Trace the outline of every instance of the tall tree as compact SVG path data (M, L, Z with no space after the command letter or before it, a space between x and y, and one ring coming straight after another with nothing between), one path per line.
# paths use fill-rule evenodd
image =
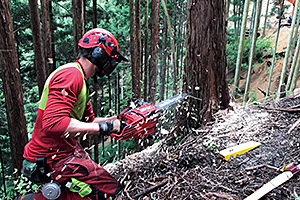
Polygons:
M246 0L245 5L244 3L244 8L242 24L239 44L239 48L237 60L235 74L233 89L232 96L235 97L236 97L237 91L239 86L241 67L243 55L243 51L245 42L245 36L247 21L248 14L249 10L250 0Z
M141 99L141 60L142 56L141 51L141 19L140 12L141 14L140 0L135 0L135 20L136 32L135 30L136 36L136 52L135 63L136 61L135 68L136 66L134 77L131 78L134 79L135 79L135 86L134 84L132 89L135 91L133 93L135 98Z
M145 0L145 23L144 34L145 38L144 45L145 46L144 49L145 53L144 62L144 101L147 101L148 94L147 90L148 91L148 59L149 55L148 50L148 0Z
M53 55L52 48L51 35L50 16L50 6L48 6L52 3L48 0L41 0L42 19L43 28L44 42L45 55L46 65L46 75L49 75L55 69L53 66Z
M156 98L157 78L157 74L158 54L158 33L159 13L159 0L152 0L151 8L151 56L149 64L150 71L149 76L149 100L151 103L155 103Z
M167 35L168 33L167 20L165 17L163 20L163 30L162 47L161 54L162 54L161 58L160 73L159 77L160 83L159 81L160 86L159 93L159 100L162 101L164 100L165 90L165 84L166 72L166 68L167 52L168 54L167 47ZM175 76L174 78L176 79Z
M140 99L141 97L141 42L140 13L140 1L138 0L130 0L130 43L131 59L132 67L131 65L132 73L132 97L135 98Z
M189 108L190 107L195 110L192 111L199 120L195 121L189 120L193 128L212 120L212 115L221 107L228 107L229 99L228 86L226 80L226 22L224 18L226 11L225 1L221 0L206 0L200 1L188 0L187 21L186 55L185 70L185 85L184 90L196 98L197 99L191 99Z
M23 153L23 149L28 140L26 125L25 114L23 102L23 98L21 82L20 73L20 68L18 64L17 52L16 50L11 13L9 0L0 0L0 50L0 60L1 72L5 97L8 128L10 140L11 154L13 167L17 169L19 174L22 167Z
M39 13L38 4L37 0L29 0L30 13L30 17L32 33L34 50L34 62L36 70L37 76L38 87L39 91L39 95L41 96L46 78L45 61L44 57L44 53L42 41L40 24L40 20Z
M167 9L166 4L164 0L161 0L164 10L167 19L167 23L169 28L170 36L172 47L172 58L173 62L172 63L174 67L173 68L174 77L173 86L173 94L176 94L177 92L177 81L178 77L177 63L176 52L174 40L173 33L171 26L171 21L170 23L169 15Z
M289 56L291 52L290 53L291 48L292 40L294 34L297 15L297 14L293 18L291 26L290 31L288 42L285 55L284 61L281 73L280 81L279 83L277 95L277 99L279 99L281 96L281 92L285 92L286 91L282 91L282 85L284 84L285 80L286 72L287 68L290 63L289 62ZM296 0L295 7L297 12L300 4L300 0Z
M132 97L134 97L138 94L135 94L136 91L135 90L136 81L135 77L137 72L136 71L137 67L136 66L136 60L135 60L137 56L136 55L136 41L135 43L136 38L136 34L135 17L135 9L134 11L135 5L134 0L130 0L130 47L131 61L132 79Z
M77 45L80 39L83 35L85 30L84 29L84 7L83 0L72 0L72 10L73 28L74 46L74 58L77 58L79 51Z
M249 90L251 79L251 75L252 67L254 56L255 49L257 37L257 33L259 25L259 20L260 14L259 9L262 2L261 0L257 0L256 5L256 10L255 14L254 27L253 27L251 43L249 59L249 63L247 76L245 90L243 102L246 103L244 102L248 101L249 94Z

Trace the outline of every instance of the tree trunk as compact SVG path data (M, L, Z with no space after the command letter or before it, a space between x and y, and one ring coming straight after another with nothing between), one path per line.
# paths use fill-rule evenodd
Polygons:
M54 70L53 65L53 56L52 49L51 34L50 17L49 8L49 4L52 3L48 0L41 0L42 16L43 31L44 37L44 43L46 67L46 74L47 76Z
M133 89L135 89L136 81L135 77L136 75L136 61L135 59L137 58L136 51L136 42L135 44L136 36L135 19L134 5L134 0L130 0L130 47L131 61L132 79L132 97L135 97L136 94L134 93L137 92Z
M38 84L39 96L41 96L46 78L45 63L43 46L42 41L40 24L40 20L38 6L37 0L29 0L30 13L30 17L32 33L34 49L34 63L36 68L37 80Z
M167 50L167 37L168 31L167 24L167 20L168 19L164 18L163 34L162 43L162 47L161 54L162 52L161 60L159 80L160 83L159 96L160 101L162 101L164 100L165 88L166 68L166 60L168 51Z
M243 19L242 24L239 44L239 48L237 60L235 74L233 89L232 95L235 99L239 85L240 78L241 64L242 64L243 52L245 40L246 24L248 15L250 0L246 0L245 4L244 5Z
M74 46L74 58L78 58L77 57L79 53L79 50L77 46L80 39L83 36L84 32L84 11L83 0L72 0L72 10L73 28Z
M151 56L149 64L150 71L149 76L149 100L151 103L155 103L156 99L157 78L157 74L158 54L158 34L159 14L159 1L157 0L152 0L152 6L151 17L152 21L151 26Z
M133 75L132 79L135 79L135 85L133 85L133 93L135 98L141 99L141 57L142 59L141 50L141 27L140 22L141 24L140 13L140 0L135 0L135 22L136 32L135 30L136 36L136 43L135 48L136 46L135 63L136 61L135 68L136 66L134 77Z
M269 1L271 0L268 0L267 3L266 11L265 16L263 30L263 35L265 38L265 30L267 23L268 14L269 6Z
M296 22L297 14L293 18L290 30L290 33L286 50L285 55L284 61L281 73L280 81L278 87L277 98L278 100L281 96L281 92L286 92L284 91L280 91L282 90L282 86L285 82L286 71L288 64L289 66L288 60L289 62L289 57L291 48L292 40L294 32ZM297 10L295 11L299 12L298 11L300 0L296 0L295 7Z
M196 109L191 111L195 114L189 115L188 121L192 127L199 127L202 123L203 125L212 120L212 116L220 107L228 107L229 99L228 86L226 80L226 19L224 18L226 11L226 3L222 0L212 0L196 1L188 0L187 23L186 56L185 69L185 85L184 90L196 98L197 99L191 99L189 108ZM199 119L193 122L194 117Z
M268 85L266 93L264 102L266 102L268 98L270 88L272 80L272 76L275 62L277 47L280 31L281 24L282 18L282 16L284 9L283 5L284 1L283 1L281 9L279 9L278 13L280 17L279 18L278 26L277 31L277 33L275 42L274 51L273 49L272 65L271 65L269 78Z
M171 24L169 17L168 10L167 12L166 2L165 4L164 0L161 0L165 13L165 14L167 18L167 22L169 29L170 37L172 46L172 50L173 70L174 75L173 88L173 94L174 96L177 92L177 82L178 76L177 67L176 63L177 65L176 51L175 46Z
M3 83L4 93L6 105L6 110L8 127L10 142L11 153L13 168L18 169L18 174L19 176L22 167L23 155L23 149L28 140L26 125L25 115L21 82L20 73L20 68L18 64L17 51L16 51L12 20L9 0L0 0L0 50L0 62L2 79Z
M243 102L245 103L247 100L248 102L249 90L251 79L251 73L253 61L254 54L255 50L256 42L256 38L259 24L259 20L260 14L259 9L261 4L261 0L257 0L256 5L256 10L255 14L254 27L252 35L252 37L251 41L252 41L250 49L249 61L247 77L246 82L244 97Z
M148 0L145 0L145 27L144 31L145 39L144 48L145 54L144 61L145 59L144 70L144 101L147 101L148 93L147 94L148 88L148 70L148 59L149 55L148 50Z

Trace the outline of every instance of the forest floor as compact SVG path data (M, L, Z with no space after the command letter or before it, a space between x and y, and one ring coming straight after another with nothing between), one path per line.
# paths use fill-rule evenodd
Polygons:
M300 153L300 140L299 129L296 125L300 115L299 109L300 105L300 95L293 94L282 99L264 104L257 103L250 105L233 104L233 109L222 110L215 114L215 122L192 132L180 140L176 141L177 135L171 131L166 138L143 151L129 156L118 162L104 166L125 187L118 199L141 199L145 200L160 199L193 199L220 200L227 199L238 200L243 199L257 190L266 183L281 173L280 169L299 159ZM300 193L299 176L294 176L288 181L265 195L264 199L294 199ZM229 147L244 143L250 141L261 142L260 146L233 159L226 161L220 157L219 152ZM281 111L287 107L289 111Z
M221 200L226 199L237 200L244 199L275 177L283 172L282 168L293 162L298 161L300 154L300 138L298 124L300 124L300 94L292 94L284 98L262 104L263 95L259 90L266 91L269 78L268 66L272 58L267 58L264 62L253 68L250 91L255 90L257 101L250 104L244 105L237 103L232 103L232 109L221 110L213 116L215 121L200 129L191 131L184 138L178 139L176 133L171 131L161 140L143 151L128 156L120 161L104 166L124 187L123 191L119 194L119 199L126 200L137 199L141 200L164 199L190 199ZM300 177L296 175L289 180L271 191L260 199L269 200L297 199L300 194ZM260 142L260 146L237 157L226 161L219 156L220 151L229 147L248 142L249 141ZM270 91L276 94L284 56L275 62ZM283 26L281 30L277 52L284 52L288 39L290 27ZM270 38L274 43L277 29L271 28L267 30L267 34L275 36ZM241 79L240 85L245 84L245 79ZM246 70L240 75L246 78Z

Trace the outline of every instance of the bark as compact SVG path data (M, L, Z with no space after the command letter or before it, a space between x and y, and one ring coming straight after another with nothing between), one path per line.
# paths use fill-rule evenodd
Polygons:
M173 36L173 32L171 27L171 23L170 21L168 12L165 1L163 0L161 0L164 10L165 14L167 18L167 22L169 30L172 47L172 51L173 67L174 78L173 87L173 94L174 96L177 92L177 81L178 77L177 64L176 52L174 40Z
M271 0L268 0L267 3L266 11L265 16L263 30L263 36L265 36L265 30L267 23L268 14L269 6L269 1Z
M141 27L140 22L141 24L140 13L140 0L135 0L135 20L136 32L136 52L135 63L136 61L135 68L136 66L134 77L133 77L135 80L135 85L133 85L133 89L134 91L133 93L135 98L141 99L141 56L142 58L141 51Z
M226 11L226 3L222 0L212 0L198 1L188 0L187 23L187 32L188 32L186 41L187 51L185 70L185 85L184 89L197 99L191 99L189 108L194 109L196 111L191 110L192 114L190 115L188 120L193 127L197 127L210 121L212 121L212 115L218 110L220 106L228 107L229 99L228 87L226 81L226 19L224 18ZM193 120L194 117L199 120Z
M136 45L135 41L136 37L135 20L134 3L134 0L130 0L130 46L131 60L132 78L132 97L135 97L136 94L135 93L136 91L134 90L136 83L137 85L135 77L136 75L136 61L135 59L137 58L136 53Z
M294 33L295 26L297 17L293 17L292 24L291 23L290 33L286 50L285 55L284 61L281 73L280 81L278 86L277 99L281 98L281 92L284 92L285 94L285 91L282 91L282 87L285 83L285 81L286 71L289 64L288 62L291 48L292 40ZM295 7L295 8L299 8L300 2L300 0L296 0ZM298 12L298 9L297 10Z
M40 20L38 6L37 0L29 0L30 13L30 17L32 33L34 50L34 62L36 70L38 86L39 94L39 96L41 96L46 78L45 61L44 57L44 53L42 41L40 24Z
M41 0L42 16L43 31L44 39L44 43L46 67L46 73L47 77L53 70L54 72L53 63L52 43L51 41L51 30L50 21L49 4L52 3L48 0Z
M148 97L147 93L148 89L148 77L149 79L148 72L148 59L149 55L148 50L148 0L145 0L145 32L144 31L145 39L144 47L145 49L145 54L144 61L145 59L144 70L144 101L147 101Z
M251 73L254 56L255 49L257 38L256 40L259 23L259 19L260 15L259 9L261 4L261 0L257 0L256 5L256 10L255 14L254 27L252 35L252 41L250 49L249 62L247 77L246 82L244 97L243 101L244 103L247 101L248 101L249 94L249 90L251 79Z
M0 50L0 62L4 93L5 98L7 119L10 142L11 153L13 168L18 169L18 175L20 175L20 171L22 167L23 155L23 149L28 140L26 125L25 115L21 82L20 72L20 68L18 63L17 52L15 45L15 40L13 30L13 25L12 20L9 0L0 0Z
M83 0L72 0L72 9L73 27L74 46L74 58L78 58L77 57L79 53L79 50L77 46L80 39L83 36L84 32L84 11Z
M167 22L165 18L164 21L162 44L162 48L161 53L162 51L160 73L159 78L160 76L160 82L159 97L160 101L162 101L164 100L165 88L166 69L166 62L168 50L167 52L167 33L168 35Z
M237 60L235 74L233 89L232 95L235 99L239 85L241 68L242 60L243 56L243 52L245 41L246 24L248 15L250 0L246 0L245 5L244 3L244 8L242 24L239 44L239 48Z
M158 54L158 34L159 14L159 1L157 0L152 0L152 6L151 17L152 21L151 26L151 56L149 64L150 71L149 76L149 100L151 103L155 103L156 98L157 78L157 74Z
M97 0L93 0L93 28L97 28Z
M274 51L273 49L272 65L271 65L269 78L268 85L266 93L264 102L266 102L268 98L270 88L272 80L272 76L275 62L277 47L280 31L281 24L282 18L282 14L284 10L284 9L283 5L280 10L279 8L278 15L280 16L279 19L278 25L276 38L275 42Z

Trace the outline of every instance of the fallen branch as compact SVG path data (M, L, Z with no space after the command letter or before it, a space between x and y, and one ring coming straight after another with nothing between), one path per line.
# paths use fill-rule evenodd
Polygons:
M245 168L246 171L255 170L261 168L265 166L265 164L260 164L262 165L258 165L250 167Z
M168 182L168 179L166 179L161 182L155 185L148 188L132 197L133 199L138 198L138 197L143 195L157 188L162 186Z
M235 198L230 195L225 193L220 193L210 192L204 195L209 196L216 196L220 198L230 199L234 200Z
M262 106L259 107L266 110L269 110L279 111L288 112L300 112L300 109L295 109L281 108L270 108Z
M252 167L248 167L244 169L247 171L254 170L264 167L265 167L276 170L277 171L281 170L280 169L276 167L266 164L260 164L262 165L257 165Z

